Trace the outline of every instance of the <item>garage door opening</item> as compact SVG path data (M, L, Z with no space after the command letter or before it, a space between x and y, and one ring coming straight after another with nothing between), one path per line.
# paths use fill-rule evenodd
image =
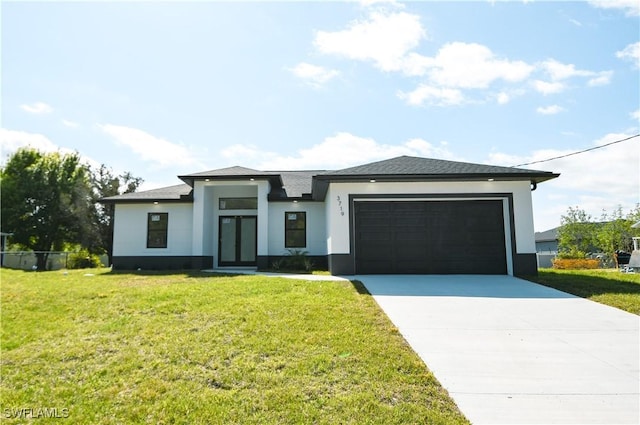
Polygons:
M507 274L503 201L491 200L397 201L355 201L355 252L356 274Z

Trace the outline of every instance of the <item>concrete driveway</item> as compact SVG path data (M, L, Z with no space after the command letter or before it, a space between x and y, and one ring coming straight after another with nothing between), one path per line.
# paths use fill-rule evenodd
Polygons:
M473 424L640 424L640 318L629 313L509 276L469 276L361 275L354 278L361 280L377 302L453 398L463 413Z

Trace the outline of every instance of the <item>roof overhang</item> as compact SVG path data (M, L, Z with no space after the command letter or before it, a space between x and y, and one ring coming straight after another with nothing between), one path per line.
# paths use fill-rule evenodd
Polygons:
M549 172L537 172L531 173L526 172L522 173L487 174L485 173L471 174L397 174L393 175L389 174L353 175L326 174L314 176L312 186L313 200L324 200L330 183L356 183L389 182L464 182L499 181L527 181L534 185L557 177L561 174Z
M204 182L216 181L220 182L225 181L254 181L265 180L278 186L282 186L282 178L280 174L253 174L231 175L219 176L221 175L208 175L205 174L201 175L187 175L177 176L189 186L193 187L196 181L206 181Z

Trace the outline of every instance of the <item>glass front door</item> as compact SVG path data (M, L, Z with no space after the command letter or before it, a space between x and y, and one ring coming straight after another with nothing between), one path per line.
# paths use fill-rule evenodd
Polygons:
M256 265L257 245L257 216L221 216L219 226L219 256L218 266L232 266L237 265L250 266Z

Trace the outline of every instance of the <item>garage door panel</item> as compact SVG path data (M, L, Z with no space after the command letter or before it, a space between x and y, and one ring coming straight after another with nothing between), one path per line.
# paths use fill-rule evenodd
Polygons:
M506 256L503 206L501 200L470 200L466 201L390 201L356 202L355 219L356 238L355 242L356 272L361 273L469 273L506 274Z
M390 242L394 240L393 231L384 229L382 230L378 228L372 228L367 231L363 231L358 234L360 240L364 242L380 242L378 243Z

